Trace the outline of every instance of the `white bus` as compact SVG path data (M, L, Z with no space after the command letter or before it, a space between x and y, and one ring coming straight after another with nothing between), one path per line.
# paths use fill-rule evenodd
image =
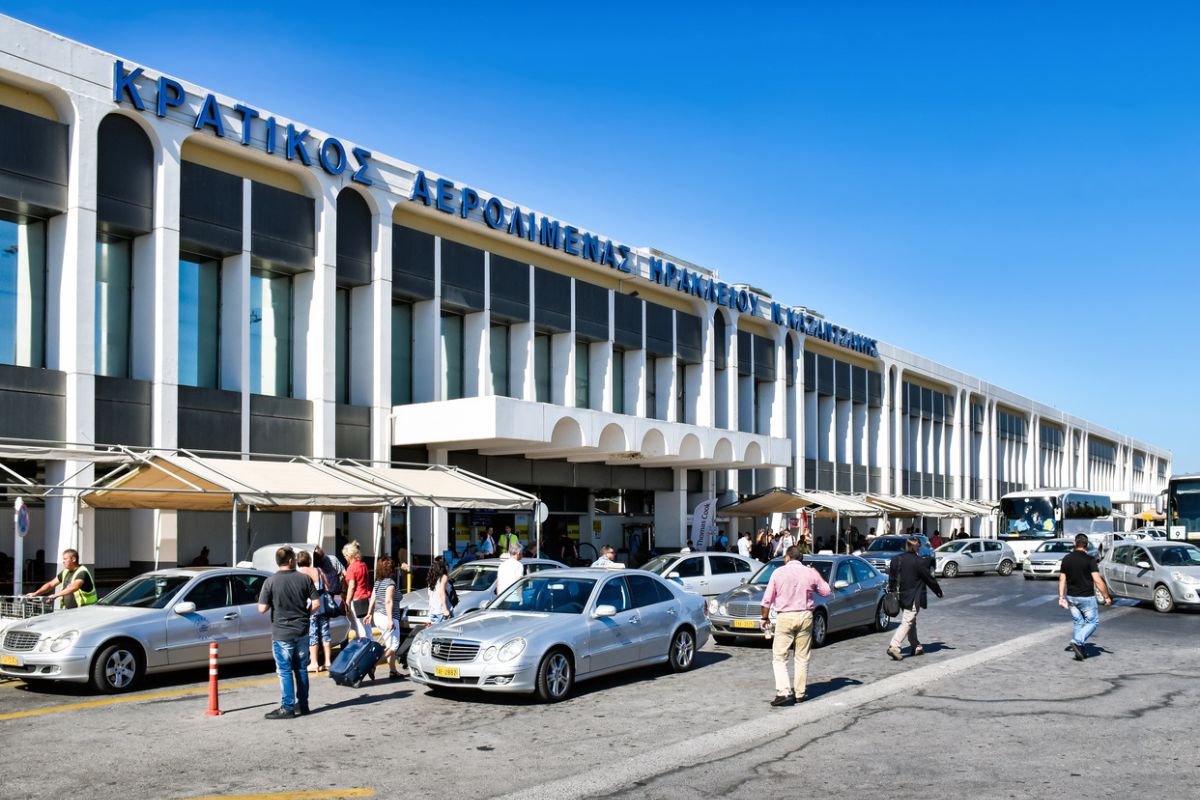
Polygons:
M1009 493L1002 497L1000 503L1000 520L998 537L1008 543L1020 562L1043 541L1054 538L1070 538L1079 533L1087 534L1093 545L1102 550L1107 550L1111 545L1113 536L1112 505L1110 496L1078 489L1047 489Z

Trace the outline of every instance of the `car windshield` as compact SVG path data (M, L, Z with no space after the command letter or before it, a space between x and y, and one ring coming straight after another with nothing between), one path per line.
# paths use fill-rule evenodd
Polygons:
M666 568L678 560L678 556L672 555L666 555L655 557L641 567L641 569L661 575L668 569Z
M765 585L769 583L770 577L776 569L784 564L783 559L776 559L769 562L756 573L749 582L752 585ZM832 562L825 560L810 560L806 558L803 563L816 569L823 579L828 582L830 578Z
M522 611L548 613L581 614L596 583L596 579L584 578L564 578L546 574L525 577L512 585L490 606L489 610L510 611Z
M896 551L901 551L905 549L905 537L880 537L871 542L866 549L867 552Z
M136 578L124 584L97 603L102 605L162 609L166 607L182 587L191 580L189 575L173 576L150 575Z
M489 589L495 582L497 574L498 566L494 564L477 564L473 563L455 568L450 574L450 580L455 589L460 592L471 591L483 591Z
M1067 541L1050 541L1039 545L1034 552L1041 553L1070 553L1074 548L1073 542Z
M963 548L968 543L964 540L959 540L946 543L937 548L936 552L946 553L957 552Z
M1180 545L1149 549L1157 562L1161 565L1175 567L1193 567L1200 566L1200 548L1188 545Z

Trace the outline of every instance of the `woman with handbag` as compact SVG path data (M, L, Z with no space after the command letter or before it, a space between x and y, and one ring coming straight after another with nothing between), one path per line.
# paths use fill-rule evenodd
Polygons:
M319 610L309 616L309 661L308 672L313 673L327 670L332 661L331 636L329 618ZM319 596L327 593L323 574L321 570L313 566L313 561L308 551L302 550L297 554L297 571L309 577L317 588ZM317 657L319 645L323 645L324 665L319 667Z
M448 568L444 558L439 556L434 559L429 571L427 579L427 585L429 592L429 624L435 624L448 618L451 614L451 609L448 597Z
M376 581L364 621L380 630L389 668L389 678L396 679L402 677L396 668L396 654L399 647L400 611L396 598L395 566L391 559L384 557L377 562L376 571Z

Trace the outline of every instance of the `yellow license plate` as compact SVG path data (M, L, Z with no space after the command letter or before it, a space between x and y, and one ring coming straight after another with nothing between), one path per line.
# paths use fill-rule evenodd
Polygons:
M7 666L18 667L22 666L21 658L17 656L12 656L6 655L4 656L0 656L0 665Z
M460 676L460 671L458 667L435 666L434 673L436 677L443 678L458 679Z
M759 623L755 620L734 620L732 624L732 628L747 629L759 629Z

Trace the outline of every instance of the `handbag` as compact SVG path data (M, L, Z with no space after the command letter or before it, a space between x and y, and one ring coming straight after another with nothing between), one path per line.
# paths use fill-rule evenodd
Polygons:
M325 586L323 575L319 577L319 614L328 618L344 616L345 610L343 602L332 594Z
M900 597L898 591L886 591L883 600L883 605L885 613L890 617L896 617L900 615L901 611Z

